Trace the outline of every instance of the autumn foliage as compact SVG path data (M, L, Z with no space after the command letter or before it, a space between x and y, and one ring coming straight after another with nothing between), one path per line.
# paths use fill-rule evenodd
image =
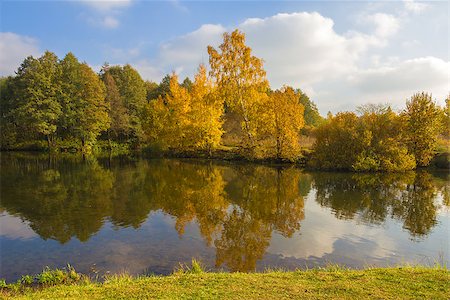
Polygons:
M81 62L70 52L62 60L48 50L40 58L26 57L14 76L0 79L1 131L1 149L39 149L88 152L101 147L111 150L122 147L129 149L151 149L160 153L200 153L211 155L218 151L228 151L247 159L265 159L294 162L302 158L302 135L315 140L309 165L315 168L361 171L401 171L427 166L435 155L439 135L449 140L449 99L445 109L438 108L428 93L418 93L407 101L405 110L397 113L388 106L368 105L359 108L358 112L340 112L323 120L316 106L303 91L287 86L272 90L266 76L263 60L253 55L252 50L246 43L244 33L237 30L223 34L223 42L216 48L208 46L209 66L200 65L193 80L186 78L182 80L174 73L163 78L160 84L143 80L131 65L119 66L104 65L98 75L86 64Z

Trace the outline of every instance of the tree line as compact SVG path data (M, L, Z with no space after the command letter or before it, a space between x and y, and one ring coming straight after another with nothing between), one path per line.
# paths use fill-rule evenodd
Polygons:
M186 78L181 82L175 73L165 76L159 84L144 80L132 66L111 66L105 64L98 75L85 63L81 62L70 52L62 60L48 50L40 58L27 57L14 75L0 80L1 132L1 149L21 149L33 147L60 150L74 149L89 152L96 147L138 149L147 148L157 151L202 151L210 154L217 149L230 149L250 158L265 158L296 161L302 154L301 134L315 137L312 166L323 169L380 170L392 171L410 169L428 164L435 150L437 137L449 124L449 102L444 110L433 102L430 95L423 93L412 96L404 112L397 114L388 106L366 106L361 108L361 113L343 112L325 119L321 117L315 104L301 90L286 86L276 90L271 90L261 59L252 55L252 49L245 44L245 34L237 30L223 35L223 42L217 49L208 45L209 68L201 64L193 80ZM230 144L224 140L224 136L234 134L238 142ZM234 121L238 126L230 126Z

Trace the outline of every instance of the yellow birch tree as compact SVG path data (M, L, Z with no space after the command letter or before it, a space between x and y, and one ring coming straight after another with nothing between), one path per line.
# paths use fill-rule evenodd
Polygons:
M208 46L209 61L211 68L210 74L216 84L218 96L234 111L240 115L243 119L242 126L248 140L248 146L253 147L256 130L255 121L257 117L258 105L267 95L266 93L269 87L266 77L266 73L263 68L263 61L251 54L251 48L245 44L245 34L237 30L230 33L224 33L223 38L223 42L217 51L213 46Z

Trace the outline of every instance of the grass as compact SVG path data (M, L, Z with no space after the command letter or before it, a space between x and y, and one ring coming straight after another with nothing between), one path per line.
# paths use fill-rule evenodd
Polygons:
M93 282L84 276L80 276L71 268L60 270L44 270L45 276L41 274L34 277L31 284L29 278L14 284L0 284L0 297L7 299L212 299L337 299L450 299L450 270L440 267L432 268L413 266L390 268L376 268L361 270L344 269L336 266L327 268L288 272L282 271L269 271L262 273L214 273L204 272L199 262L193 261L192 266L183 265L170 276L155 276L135 277L125 274L105 277L103 282Z

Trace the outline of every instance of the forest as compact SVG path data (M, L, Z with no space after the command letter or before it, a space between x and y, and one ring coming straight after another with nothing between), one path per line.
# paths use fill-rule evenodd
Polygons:
M450 136L450 94L445 101L445 107L438 106L429 93L419 92L407 99L404 110L395 111L387 104L369 104L359 107L356 112L340 112L334 115L329 112L326 118L320 115L315 103L299 88L284 86L276 90L271 89L264 69L263 60L252 55L252 50L245 42L245 34L237 30L224 34L222 44L217 48L208 45L209 66L200 65L193 79L185 78L182 82L175 73L166 75L160 83L145 81L131 65L110 65L105 63L98 75L86 62L80 62L72 52L61 59L48 50L40 58L26 57L14 75L0 79L0 120L1 132L0 149L5 150L38 150L54 152L75 152L90 153L104 150L119 153L126 153L137 150L152 153L199 153L208 156L218 153L233 153L244 159L295 162L306 158L309 167L318 169L360 171L402 171L428 166L437 155L444 155L443 167L448 167L448 147Z

